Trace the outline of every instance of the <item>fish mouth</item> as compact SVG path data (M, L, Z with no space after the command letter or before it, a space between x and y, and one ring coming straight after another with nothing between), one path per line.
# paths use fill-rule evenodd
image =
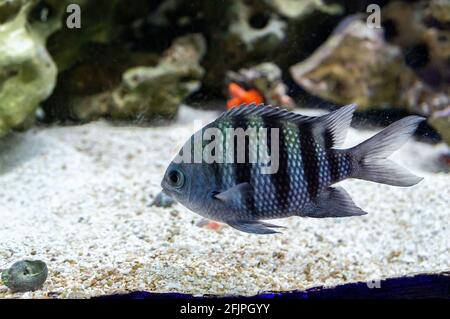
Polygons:
M161 185L162 191L165 195L171 196L171 194L168 187L167 182L163 179L161 182L160 187Z

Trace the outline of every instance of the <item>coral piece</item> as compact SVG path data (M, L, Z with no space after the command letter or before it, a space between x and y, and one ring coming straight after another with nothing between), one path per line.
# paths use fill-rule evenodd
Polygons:
M450 145L450 107L449 105L446 109L439 111L434 112L430 118L429 121L432 126L440 133L443 140L449 145Z
M405 60L410 67L414 69L422 80L434 88L450 92L449 86L450 82L450 31L447 25L450 14L450 2L446 1L423 1L415 3L394 2L386 6L383 10L383 24L386 28L386 36L390 42L399 46L402 50L405 56Z
M384 42L382 30L368 28L365 23L356 18L350 22L345 20L338 28L336 32L309 58L291 67L291 73L295 81L311 93L332 101L342 104L357 103L360 109L389 103L399 105L399 93L412 84L415 78L414 73L405 66L399 48Z
M269 51L275 48L285 37L286 22L285 22L277 16L267 11L258 11L257 6L249 6L240 1L235 1L231 9L232 20L229 26L227 35L225 40L230 48L235 52L243 51L243 53L248 53L254 51Z
M241 69L237 72L230 71L226 74L230 81L234 81L229 86L229 90L232 96L234 96L231 89L231 85L235 82L245 87L254 88L263 95L263 101L267 104L278 106L282 106L286 108L291 109L295 106L293 101L287 94L287 89L281 78L281 70L276 64L266 62L247 69ZM240 99L238 104L247 102ZM253 100L252 102L261 103L262 101Z
M98 0L94 1L86 0L51 0L54 2L59 2L64 4L64 9L70 2L79 5L82 13L82 27L78 29L62 28L51 37L48 42L48 49L57 64L59 72L65 71L79 60L84 46L88 43L109 43L114 36L118 27L114 20L117 8L121 1L117 0Z
M34 119L34 113L40 103L50 95L56 83L57 69L45 46L46 37L52 33L58 27L58 23L51 21L44 24L38 21L32 24L27 21L30 13L33 9L33 1L18 1L0 2L0 132L0 136L5 134L11 129L21 127Z
M344 6L350 5L341 3L322 0L304 0L300 1L294 0L265 0L270 10L278 14L287 24L285 40L281 42L273 59L272 59L284 72L293 64L304 59L308 56L327 39L329 34L334 27L338 23L344 12Z
M413 3L395 2L388 4L383 10L383 23L386 27L388 40L402 48L406 61L415 71L421 81L406 93L407 105L411 111L431 116L429 122L450 146L450 114L448 110L450 103L450 31L448 27L450 20L450 2L445 0L433 0L431 1L421 1Z
M247 62L251 61L254 63L262 62L271 56L274 56L278 50L282 42L286 40L286 35L287 23L266 4L260 2L256 2L237 0L226 2L227 5L222 12L222 16L218 18L220 22L213 22L209 40L215 44L211 47L205 59L205 68L207 72L205 76L205 85L208 90L218 93L222 90L226 73L229 70L233 70L242 67ZM215 8L205 7L205 12L208 16L210 12L215 12Z
M418 71L408 66L400 47L384 40L383 29L371 29L357 17L345 20L338 26L332 36L309 58L291 67L290 71L295 81L311 93L339 104L357 103L360 110L365 109L391 106L406 109L411 112L429 116L433 113L443 109L450 104L448 86L438 87L428 84Z
M139 118L151 119L156 116L171 117L175 114L181 101L200 87L200 81L204 72L199 63L206 49L203 37L197 33L177 38L169 49L164 53L162 58L156 66L136 66L123 73L121 82L115 89L93 95L77 97L73 102L73 112L78 119L88 120L108 114L114 118L133 119Z
M327 30L338 21L329 18L342 12L340 4L329 4L321 0L304 0L300 1L284 0L271 1L243 0L216 1L202 0L191 2L186 7L186 1L176 0L161 4L164 9L158 9L159 14L152 14L152 20L157 23L173 30L175 26L183 27L187 25L197 32L207 29L205 36L210 45L203 64L206 71L203 87L210 94L218 95L222 94L226 72L232 70L269 61L273 61L284 70L293 63L313 50L327 37L323 29Z
M320 0L306 0L301 1L295 0L264 0L283 16L287 17L287 18L299 20L317 11L326 13L331 14L337 14L342 12L342 8L339 4L335 3L326 3L326 1Z
M429 9L428 9L431 16L442 23L446 23L450 22L450 2L447 0L431 0L429 5Z

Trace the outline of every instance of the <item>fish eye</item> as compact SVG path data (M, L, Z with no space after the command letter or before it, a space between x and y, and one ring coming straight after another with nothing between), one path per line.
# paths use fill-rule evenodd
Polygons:
M168 181L171 186L176 188L180 188L183 187L185 180L184 174L180 171L176 169L169 171L167 178L168 176Z

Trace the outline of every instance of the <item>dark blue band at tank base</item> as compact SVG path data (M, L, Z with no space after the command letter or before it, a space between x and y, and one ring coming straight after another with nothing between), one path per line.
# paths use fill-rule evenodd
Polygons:
M300 299L306 300L311 299L395 299L438 298L450 299L450 271L438 274L420 274L412 276L385 279L380 281L378 285L371 288L366 282L349 283L333 287L317 287L302 291L274 292L263 293L253 296L226 296L227 299ZM126 294L121 294L97 297L101 299L202 299L203 297L195 296L189 294L173 293L154 293L141 291L137 291ZM213 298L218 296L209 295L205 297Z

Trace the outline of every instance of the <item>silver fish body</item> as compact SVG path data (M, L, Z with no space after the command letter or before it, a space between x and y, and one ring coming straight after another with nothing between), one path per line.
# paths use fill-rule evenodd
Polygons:
M260 220L293 216L316 217L341 217L362 215L366 213L355 205L343 188L330 186L347 178L358 178L398 186L412 186L422 179L413 175L386 158L406 141L423 119L417 116L409 116L393 124L370 139L350 149L339 149L351 121L356 105L345 106L336 111L320 117L303 116L278 108L260 105L250 105L230 110L192 136L166 170L162 185L164 190L188 208L207 218L224 222L235 228L249 233L266 234L274 233L277 226ZM249 133L230 138L230 134L237 131ZM276 168L267 174L267 168L271 165ZM243 137L243 143L239 145L238 139Z

